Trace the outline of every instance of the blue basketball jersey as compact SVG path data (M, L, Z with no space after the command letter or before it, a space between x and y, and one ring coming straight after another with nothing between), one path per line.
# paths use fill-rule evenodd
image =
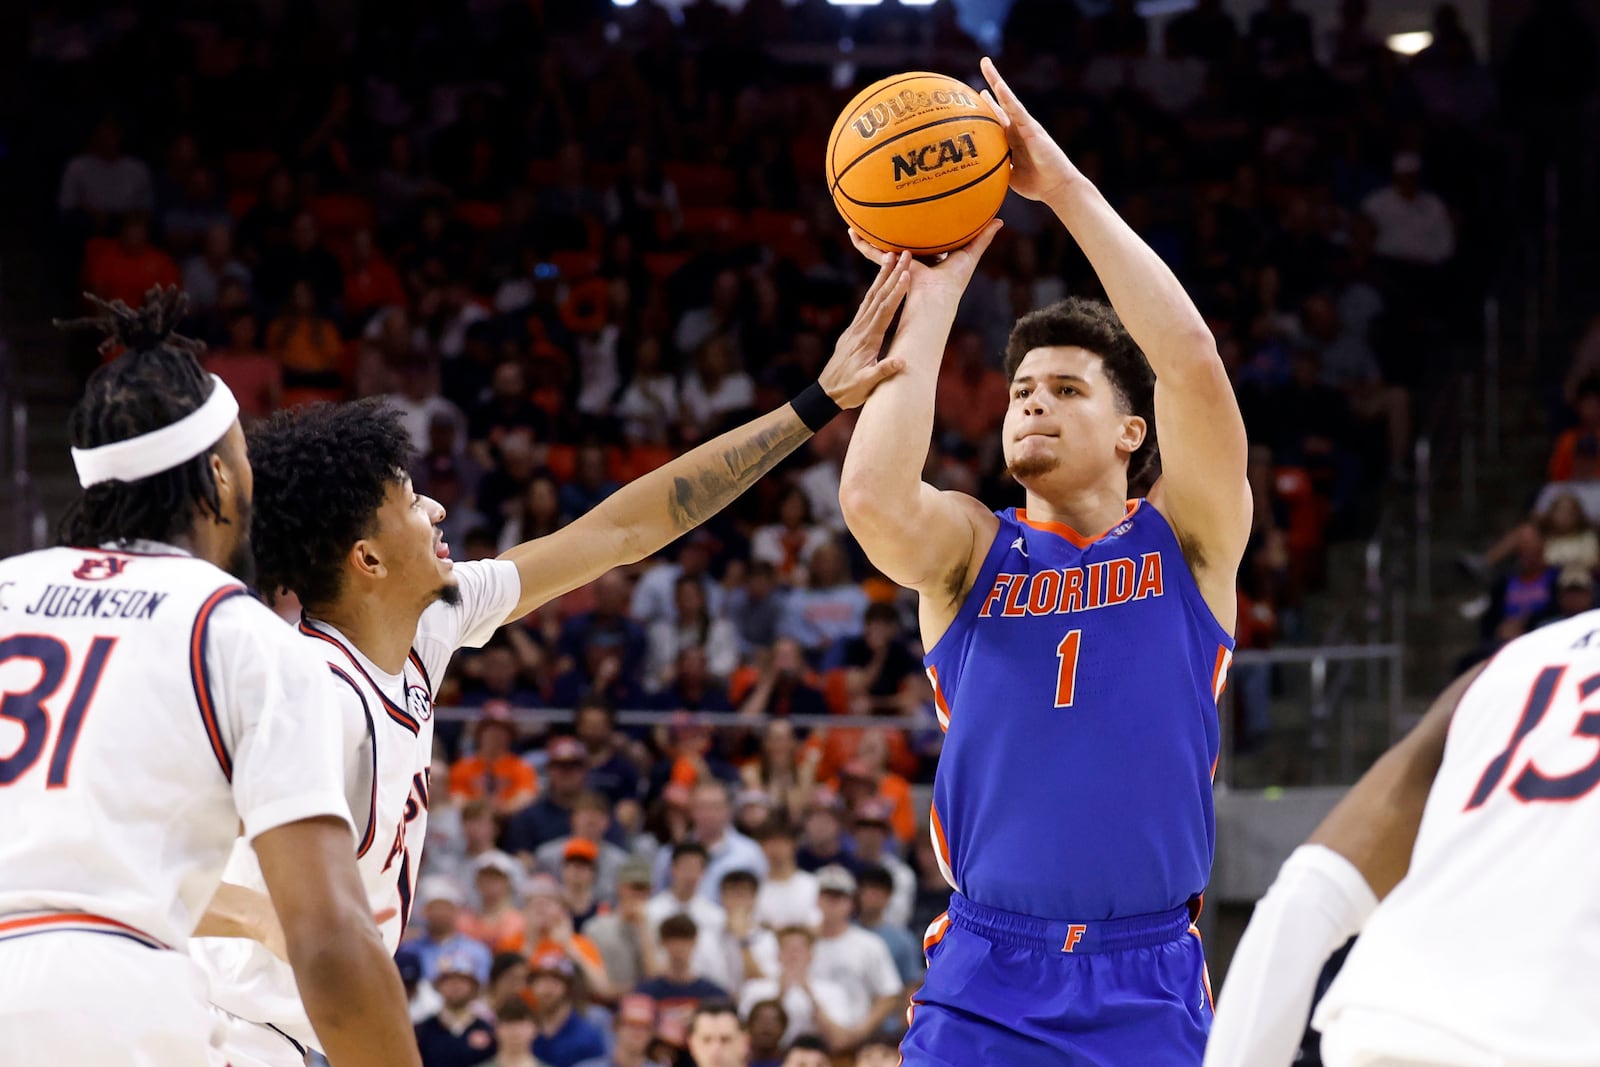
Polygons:
M980 905L1043 918L1097 921L1162 912L1192 900L1207 884L1214 848L1212 778L1220 742L1216 705L1234 647L1201 595L1173 530L1153 505L1136 499L1121 522L1098 538L1086 539L1062 524L1030 521L1023 510L998 511L999 529L974 584L951 625L925 658L945 736L935 782L931 830L944 874L958 892Z

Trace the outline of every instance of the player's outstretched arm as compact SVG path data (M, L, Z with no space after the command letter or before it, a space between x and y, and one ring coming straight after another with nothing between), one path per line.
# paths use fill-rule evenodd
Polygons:
M355 842L348 824L335 818L321 817L289 823L258 835L253 844L284 934L287 953L306 1011L332 1067L387 1067L420 1063L399 973L372 919L354 860Z
M1057 215L1087 257L1120 319L1149 361L1157 377L1156 408L1163 476L1152 498L1202 555L1199 570L1215 572L1216 596L1202 574L1197 574L1209 601L1226 600L1231 620L1234 576L1251 528L1251 499L1246 482L1247 441L1241 413L1209 327L1171 270L1117 213L1009 88L989 59L982 60L982 70L994 93L985 95L1007 129L1014 165L1011 187L1019 194L1044 203Z
M662 467L627 484L588 513L556 533L515 546L499 557L517 564L523 594L506 621L515 620L557 596L584 585L616 566L634 563L658 551L719 512L814 434L803 415L817 419L816 405L857 408L878 385L904 369L900 358L877 359L887 330L907 290L910 274L905 263L885 262L815 385L827 398L803 395L792 402L707 442Z
M971 243L932 266L902 258L913 274L902 317L889 352L906 363L906 372L877 389L864 406L851 437L841 476L840 502L845 522L874 565L892 580L923 595L925 605L937 613L958 602L965 591L969 561L985 527L991 536L997 521L981 504L966 495L940 491L921 481L932 434L939 367L958 304L982 254L1001 227L996 220ZM853 236L858 249L870 258L887 256Z
M1443 692L1417 727L1375 763L1284 865L1272 887L1258 904L1232 961L1219 1001L1205 1059L1206 1067L1288 1067L1299 1047L1318 975L1329 956L1363 926L1368 916L1406 874L1429 791L1442 761L1449 724L1462 695L1481 670L1481 666L1462 676Z

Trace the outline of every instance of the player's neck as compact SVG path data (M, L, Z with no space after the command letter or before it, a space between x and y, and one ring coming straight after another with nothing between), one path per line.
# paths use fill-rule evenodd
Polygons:
M1053 486L1041 486L1027 490L1026 499L1027 518L1032 522L1047 522L1064 524L1084 537L1094 537L1116 525L1123 519L1127 510L1127 482L1120 477L1112 481L1102 482L1091 486L1066 489Z
M371 600L351 598L306 613L334 627L380 670L392 675L401 673L414 640L421 611L380 604Z

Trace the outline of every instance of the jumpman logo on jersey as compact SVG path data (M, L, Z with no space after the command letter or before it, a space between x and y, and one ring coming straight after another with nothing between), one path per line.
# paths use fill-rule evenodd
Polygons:
M1011 549L1020 552L1025 558L1029 558L1023 536L1018 536L1011 545Z

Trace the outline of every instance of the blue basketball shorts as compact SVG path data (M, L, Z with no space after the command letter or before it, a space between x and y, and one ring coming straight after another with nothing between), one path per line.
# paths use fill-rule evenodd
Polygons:
M970 1067L993 1064L1010 1067L1178 1067L1201 1064L1214 1011L1201 943L1186 906L1163 913L1098 922L1052 921L981 906L956 893L947 912L931 925L924 942L929 966L924 986L913 996L901 1050L904 1067Z

